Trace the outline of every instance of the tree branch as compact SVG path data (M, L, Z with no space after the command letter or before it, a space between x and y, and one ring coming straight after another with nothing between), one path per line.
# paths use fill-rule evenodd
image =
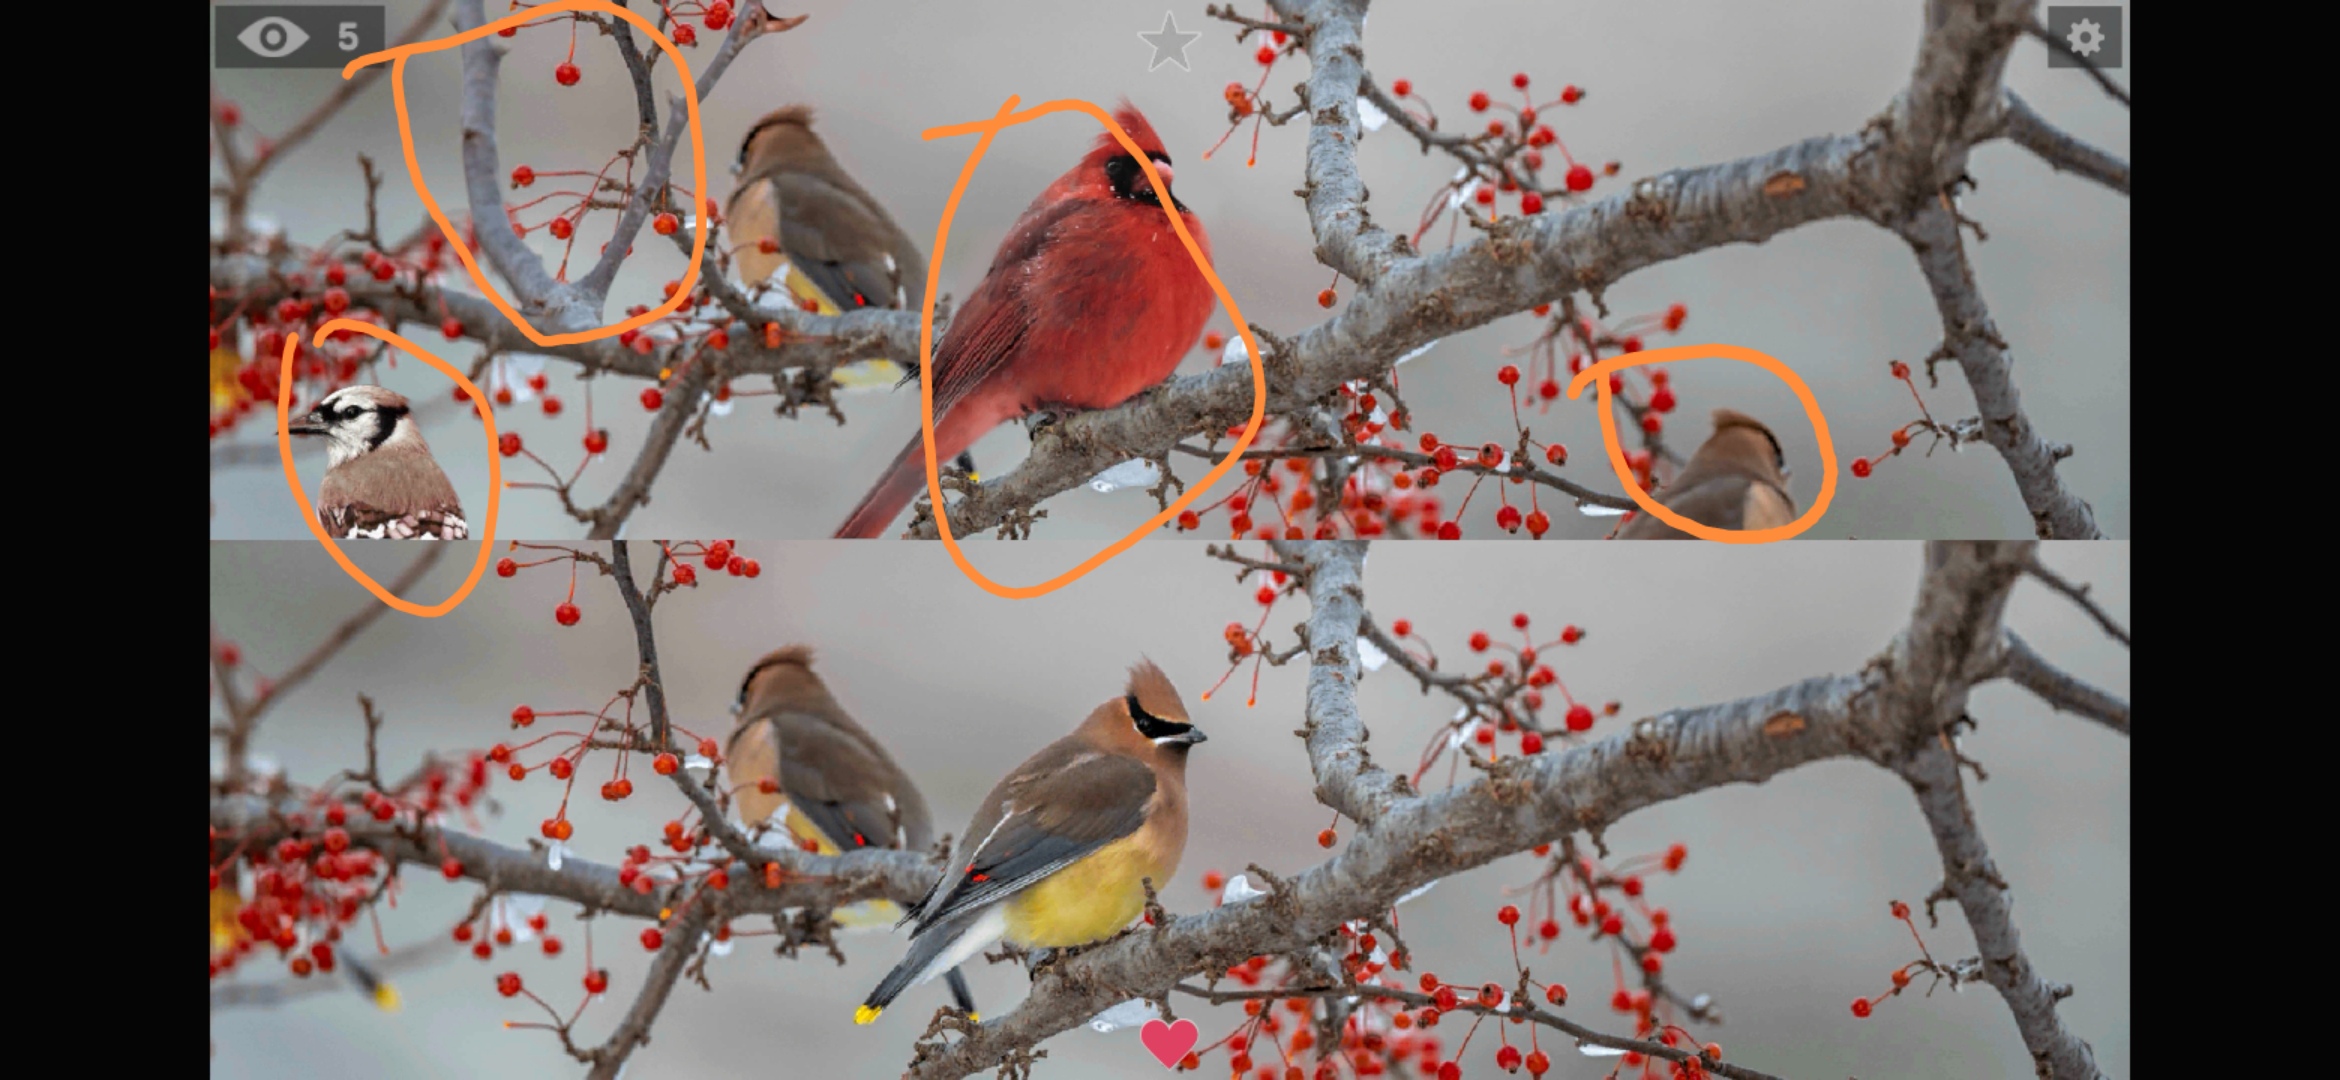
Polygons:
M2006 461L2038 535L2044 539L2103 539L2088 503L2065 487L2055 466L2074 451L2069 444L2051 443L2035 429L2023 409L2013 378L2013 358L1976 286L1955 211L1936 204L1899 223L1896 230L1910 245L1940 313L1945 338L1939 353L1957 361L1970 386L1983 423L1983 436Z
M2058 711L2071 712L2099 722L2124 736L2130 735L2130 708L2127 702L2055 667L2010 629L2005 648L2006 678L2026 689Z
M1301 545L1278 543L1279 555L1306 563L1302 576L1313 609L1303 641L1312 654L1304 725L1298 733L1305 739L1319 802L1366 826L1380 819L1392 805L1413 795L1404 777L1375 765L1363 744L1371 737L1359 716L1354 695L1360 669L1356 646L1363 614L1362 568L1366 551L1364 542L1351 541Z
M2057 128L2011 89L2006 91L2005 134L2011 141L2029 151L2056 170L2070 172L2097 182L2123 195L2130 195L2130 165L2123 160Z
M2011 896L1980 835L1964 791L1955 750L1937 742L1898 765L1897 771L1909 782L1941 853L1945 876L1943 891L1958 901L1972 929L1983 963L1983 976L2005 998L2039 1077L2057 1080L2094 1080L2101 1076L2089 1045L2063 1027L2055 1003L2071 993L2071 987L2050 983L2038 974L2022 951L2011 917Z
M2125 647L2130 645L2130 634L2090 597L2090 587L2072 582L2036 560L2024 569L2029 574L2079 605L2098 625Z

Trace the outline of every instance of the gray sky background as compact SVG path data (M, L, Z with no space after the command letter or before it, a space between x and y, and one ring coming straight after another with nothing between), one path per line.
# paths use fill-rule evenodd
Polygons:
M994 780L1120 689L1123 670L1142 653L1164 665L1212 739L1194 757L1192 840L1164 901L1174 913L1205 907L1204 870L1303 870L1325 856L1312 839L1331 816L1313 801L1298 726L1305 670L1269 669L1249 710L1239 681L1205 704L1199 696L1225 668L1224 624L1257 617L1251 590L1194 544L1143 544L1066 589L1026 602L1001 602L964 579L939 549L748 541L762 577L718 580L663 601L656 613L666 679L680 724L717 733L745 665L785 641L813 642L833 690L894 752L954 835ZM1905 785L1871 765L1838 761L1633 814L1607 835L1618 856L1688 844L1688 864L1650 887L1682 935L1669 969L1680 986L1717 995L1729 1023L1707 1033L1745 1063L1784 1076L1954 1078L2029 1075L2028 1062L2001 1000L1987 988L1892 1000L1863 1022L1845 1007L1916 955L1887 902L1917 901L1940 880L1940 861ZM1366 602L1384 622L1406 616L1453 662L1470 632L1527 611L1542 635L1574 622L1591 632L1554 665L1580 697L1622 700L1625 719L1766 691L1809 675L1857 670L1907 619L1920 569L1916 544L1871 544L1627 546L1549 550L1383 545L1370 553ZM554 625L567 576L555 567L482 582L465 605L436 621L388 614L266 719L255 748L312 784L363 754L357 692L380 703L384 767L401 770L426 751L482 747L506 737L511 707L594 708L633 675L633 644L611 581L579 580L580 626ZM2060 1011L2115 1077L2131 1072L2131 748L2126 740L1998 684L1976 693L1967 748L1991 773L1973 792L1980 826L2011 885L2024 945L2043 973L2078 987ZM349 991L212 1016L215 1077L572 1076L549 1036L500 1028L529 1014L492 992L492 975L511 968L564 1009L579 993L585 930L554 904L562 958L517 951L486 964L461 956L398 977L407 1008L386 1017ZM748 1075L896 1076L941 988L921 987L874 1027L853 1027L850 1009L900 953L901 941L881 934L847 938L848 964L779 960L751 940L710 967L716 993L681 988L629 1073L635 1079ZM369 597L310 542L213 544L211 618L262 672L280 671ZM1502 889L1533 877L1533 857L1518 855L1450 881L1401 910L1420 967L1462 981L1510 971L1494 913ZM2129 656L2064 600L2029 582L2015 592L2008 623L2071 672L2127 695ZM612 862L685 804L663 784L645 783L628 802L605 804L581 783L573 845L581 857ZM1359 703L1386 761L1408 761L1453 710L1388 668L1364 680ZM1132 1033L1072 1031L1051 1042L1042 1077L1161 1076ZM418 869L382 925L393 947L442 938L474 893ZM1575 990L1574 1016L1607 1027L1608 955L1571 926L1535 971ZM2094 588L2116 619L2131 617L2127 544L2050 545L2043 561ZM596 956L613 970L612 997L589 1011L581 1036L604 1038L647 967L634 922L599 927ZM553 810L558 786L541 775L490 789L503 808L486 835L519 846ZM1087 553L1083 545L1037 542L990 554L1002 582L1034 582ZM1025 992L1021 973L978 964L969 974L985 1011L1005 1010ZM1970 955L1971 939L1952 905L1927 939L1938 958ZM387 580L411 555L390 545L353 545L358 564ZM447 596L468 569L450 558L413 591L418 600ZM1307 604L1283 602L1267 622L1273 641L1287 643ZM1556 1044L1557 1078L1592 1078L1602 1070ZM1196 1013L1209 1039L1230 1028L1235 1013ZM1492 1051L1473 1045L1470 1075L1486 1073ZM260 962L239 978L279 978Z
M739 136L756 115L787 101L815 103L830 146L915 238L927 242L970 143L920 141L921 129L989 116L1005 98L1134 99L1161 132L1179 165L1179 192L1210 228L1219 272L1252 321L1288 334L1322 319L1313 297L1333 276L1317 263L1297 199L1305 132L1297 125L1265 133L1256 169L1243 167L1248 128L1208 163L1200 155L1225 129L1224 84L1255 79L1258 66L1197 3L1168 4L1184 29L1206 32L1188 51L1193 70L1145 69L1164 6L1070 3L819 3L799 30L754 45L703 106L711 185L725 196ZM1503 90L1512 71L1529 72L1540 98L1576 82L1590 97L1549 115L1562 140L1586 161L1622 160L1626 171L1594 194L1668 168L1722 161L1864 124L1908 78L1920 31L1921 3L1818 0L1742 5L1683 0L1526 5L1462 0L1378 7L1365 37L1369 67L1384 80L1409 77L1454 125L1472 89ZM2043 433L2079 448L2061 471L2113 537L2129 536L2129 202L1998 142L1976 152L1966 209L1992 236L1970 247L1983 293L2015 354L2022 400ZM1607 293L1618 317L1686 303L1689 325L1652 345L1722 342L1760 349L1787 362L1814 388L1845 460L1882 451L1889 431L1918 415L1886 362L1921 360L1940 340L1940 322L1906 246L1867 223L1835 222L1645 270ZM781 422L751 400L709 428L715 452L680 447L631 533L825 537L917 427L915 392L849 397L844 429L819 416ZM569 44L557 29L522 33L504 69L501 123L505 167L595 168L632 135L632 99L613 45L589 36L578 43L582 84L564 90L550 76ZM1868 481L1846 480L1813 537L2030 536L2030 522L1996 453L1983 447L1927 460L1904 455ZM353 155L368 151L392 173L381 200L386 230L403 231L422 215L399 159L390 92L378 85L267 178L255 206L310 244L360 219L362 188ZM1015 216L1095 135L1087 121L1062 116L1013 129L987 157L961 209L942 269L943 291L965 298ZM1402 370L1418 428L1470 443L1509 436L1508 412L1492 373L1536 332L1525 314L1450 339ZM1711 361L1680 366L1675 429L1694 447L1711 408L1729 405L1771 420L1787 444L1799 501L1818 493L1820 465L1807 425L1785 386L1750 366ZM2057 123L2121 156L2129 152L2128 115L2077 71L2047 69L2044 47L2028 40L2015 47L2008 81ZM295 538L306 534L270 452L259 463L214 471L213 538ZM409 94L427 182L460 210L455 56L445 52L412 63ZM1365 140L1360 156L1381 222L1404 229L1453 168L1390 128ZM215 78L259 131L279 132L335 84L335 72L216 72ZM1142 491L1057 497L1041 535L1094 542L1119 536L1152 511ZM586 391L556 364L552 384L570 408L554 420L525 405L500 418L566 470L581 452ZM597 419L612 430L612 457L588 472L581 495L605 498L647 429L636 382L599 387ZM427 430L469 507L484 506L487 449L466 412L446 407ZM1589 402L1563 403L1530 426L1578 450L1573 474L1607 491L1618 484L1599 464L1597 419ZM582 533L542 491L506 497L499 532L521 538ZM610 310L650 299L685 261L662 243L640 243ZM444 379L411 360L385 380L422 400L444 401ZM993 472L1023 456L1026 436L1011 427L977 445L978 461ZM1970 395L1953 369L1926 400L1944 420L1972 414ZM1266 90L1278 107L1290 104L1305 61L1281 62ZM1559 513L1557 536L1599 537L1612 522ZM1479 498L1465 528L1491 536L1494 498ZM312 489L324 464L314 449L299 458ZM226 442L266 444L262 425L248 425ZM420 4L395 0L388 23L399 28ZM419 342L441 343L432 327L408 327Z

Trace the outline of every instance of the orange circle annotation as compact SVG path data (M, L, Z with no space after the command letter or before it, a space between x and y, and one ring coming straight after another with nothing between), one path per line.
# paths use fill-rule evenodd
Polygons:
M1571 401L1579 398L1588 384L1597 387L1603 441L1612 467L1622 483L1624 491L1641 510L1678 529L1705 540L1739 544L1761 544L1794 538L1817 524L1831 502L1837 488L1836 461L1828 425L1808 385L1782 361L1753 349L1721 343L1660 348L1625 354L1589 366L1572 378L1566 394ZM1764 529L1734 530L1703 525L1663 506L1638 486L1628 465L1616 425L1609 376L1626 368L1652 363L1717 358L1752 363L1780 378L1794 392L1813 425L1822 462L1822 487L1812 506L1789 524Z
M708 200L705 151L697 89L688 64L679 49L644 16L604 0L547 0L476 28L442 38L413 43L358 57L342 69L345 80L369 65L390 60L394 103L405 163L418 196L464 266L471 280L500 312L535 344L546 347L587 342L617 336L671 314L689 299L701 271L711 221L703 206L694 209L695 234L689 263L672 296L658 306L619 323L583 331L547 335L536 330L488 280L471 251L432 195L419 167L403 81L405 65L411 57L450 48L563 11L592 11L625 19L643 31L675 64L674 70L684 90L691 143L695 197L704 203Z
M1180 496L1142 525L1064 573L1034 586L1005 586L991 580L969 562L955 538L939 480L934 431L932 350L934 305L940 289L940 271L952 221L975 170L1000 131L1056 112L1081 112L1097 120L1133 156L1156 191L1167 189L1148 156L1106 111L1090 102L1074 99L1050 101L1019 112L1015 108L1021 97L1011 95L991 119L927 129L922 136L927 141L969 134L980 134L943 209L929 262L929 277L921 318L920 352L921 420L927 483L939 535L961 573L990 593L1010 600L1044 596L1081 578L1169 522L1234 467L1263 426L1266 385L1261 350L1237 304L1171 206L1161 207L1170 225L1227 312L1247 348L1253 383L1253 405L1249 420L1227 455L1196 483L1186 486Z
M407 614L430 619L447 614L463 602L475 587L489 563L499 511L499 498L503 485L494 410L480 405L489 400L469 378L455 367L390 330L361 321L343 318L328 321L316 330L313 344L322 344L332 333L345 330L365 334L416 356L455 381L467 393L482 418L488 447L489 491L474 564L460 588L438 604L426 606L397 597L356 566L325 529L306 493L293 457L288 425L298 336L288 336L283 354L277 399L278 440L284 476L312 534L324 546L343 570L386 604Z

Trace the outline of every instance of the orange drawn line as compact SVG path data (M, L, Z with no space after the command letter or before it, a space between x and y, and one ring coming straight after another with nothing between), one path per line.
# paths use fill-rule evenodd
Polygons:
M426 606L398 598L353 564L324 528L307 497L293 458L289 428L289 418L298 336L286 337L277 398L277 435L284 472L291 491L313 536L326 548L344 571L385 603L402 612L427 619L449 613L466 599L487 567L494 536L502 485L498 438L492 408L480 408L489 452L490 481L486 511L473 568L460 587L442 603ZM361 333L411 353L456 381L475 404L488 400L481 390L458 369L389 329L345 318L329 321L316 329L313 345L322 345L331 333L344 329Z
M615 324L584 331L548 335L538 332L488 280L461 236L454 229L425 182L418 163L403 81L406 62L411 57L453 47L561 11L590 10L622 18L640 28L674 61L676 74L685 92L693 158L695 195L703 204L708 197L705 158L698 95L688 64L677 47L643 16L604 0L549 0L469 31L429 41L413 43L355 58L342 70L345 80L362 68L387 60L391 62L391 84L405 162L418 195L475 284L494 306L535 344L546 347L594 341L623 334L671 314L687 301L701 270L710 224L705 204L694 208L695 233L690 262L674 294L658 307ZM495 227L509 227L509 221L495 223Z
M942 211L931 257L921 324L921 417L927 484L941 538L956 566L971 580L990 593L1010 600L1043 596L1081 578L1170 521L1235 465L1263 425L1266 388L1261 349L1236 303L1170 205L1161 206L1170 225L1228 313L1246 346L1254 384L1254 401L1250 419L1228 455L1170 505L1130 533L1059 576L1033 586L1004 586L986 577L967 560L955 538L939 480L935 446L932 356L933 316L948 235L957 208L978 165L999 131L1056 112L1079 111L1097 119L1138 163L1155 191L1168 190L1146 153L1108 113L1088 101L1072 99L1050 101L1020 112L1013 111L1021 97L1010 95L997 115L987 120L926 129L921 136L928 141L968 134L980 135Z
M1792 538L1815 526L1833 498L1837 486L1836 459L1827 423L1809 387L1786 365L1770 355L1748 348L1717 343L1663 348L1625 354L1590 366L1572 378L1567 395L1570 400L1578 399L1588 382L1597 387L1603 438L1610 463L1623 484L1624 491L1643 511L1678 529L1702 539L1737 544L1767 543ZM1737 530L1717 528L1698 523L1662 505L1640 489L1634 479L1617 432L1608 375L1630 367L1653 363L1710 358L1729 359L1756 365L1782 379L1796 395L1814 427L1822 462L1823 484L1813 506L1790 524L1765 529Z

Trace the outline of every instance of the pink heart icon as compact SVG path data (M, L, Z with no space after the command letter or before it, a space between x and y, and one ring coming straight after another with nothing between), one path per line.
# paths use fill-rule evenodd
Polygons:
M1181 1019L1174 1025L1157 1018L1146 1022L1141 1029L1141 1039L1145 1046L1165 1068L1174 1068L1179 1061L1199 1040L1199 1028L1190 1019Z

